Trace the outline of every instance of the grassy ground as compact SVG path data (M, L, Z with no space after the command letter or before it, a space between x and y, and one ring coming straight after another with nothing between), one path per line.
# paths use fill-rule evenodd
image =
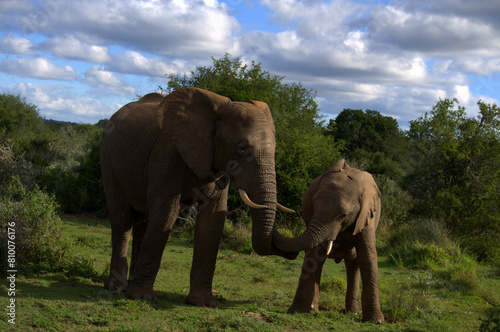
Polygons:
M126 299L123 294L106 291L102 287L102 275L84 279L71 271L20 276L17 281L16 305L16 326L7 323L7 314L0 315L0 331L12 330L27 331L202 331L236 330L247 331L288 331L333 330L366 331L382 330L393 331L473 331L493 329L498 322L500 291L500 279L496 270L487 266L480 266L478 270L481 286L472 292L454 291L439 286L440 282L424 271L417 272L396 267L389 257L381 255L379 261L381 306L387 321L381 325L362 323L360 315L342 313L346 283L343 264L326 262L322 278L320 301L320 311L312 314L285 314L295 292L301 267L303 254L295 261L287 261L277 257L264 257L240 254L226 250L220 251L213 285L220 304L218 309L201 308L184 305L184 299L189 290L189 275L193 248L183 240L172 236L166 248L155 286L158 298L152 302ZM95 263L89 268L100 273L105 270L110 258L110 228L106 221L89 217L64 216L63 237L72 243L67 255L81 257L82 265ZM4 282L0 288L0 300L4 309L7 302L7 288Z

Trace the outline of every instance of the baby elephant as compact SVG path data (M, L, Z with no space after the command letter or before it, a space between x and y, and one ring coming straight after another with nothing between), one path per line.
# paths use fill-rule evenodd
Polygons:
M303 200L303 213L307 228L305 232L310 234L301 242L306 243L301 249L305 249L306 253L298 286L294 300L288 312L293 313L297 312L306 313L312 310L318 310L319 289L322 267L327 257L333 258L337 264L343 259L345 263L347 275L347 292L345 302L347 312L360 312L359 293L360 275L363 286L361 301L363 316L362 320L381 324L385 319L380 309L378 283L378 272L375 234L379 221L381 207L380 192L371 174L349 167L344 160L340 160L325 173L313 181Z

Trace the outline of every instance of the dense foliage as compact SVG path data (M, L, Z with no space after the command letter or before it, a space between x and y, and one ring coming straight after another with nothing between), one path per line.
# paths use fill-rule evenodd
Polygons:
M64 252L64 245L61 245L60 230L60 221L57 211L57 204L54 197L44 192L35 186L33 190L29 191L22 185L18 178L14 178L5 189L0 201L0 274L4 274L9 269L25 269L34 264L53 264L59 262ZM8 242L15 250L14 262L8 261ZM7 266L7 262L15 264L14 268Z
M500 259L500 111L497 106L478 102L479 111L477 117L468 117L465 109L455 100L446 99L438 102L431 112L411 122L411 126L408 133L411 142L412 168L404 182L415 201L415 214L430 216L443 220L451 231L460 238L462 243L473 249L483 259L495 257Z
M332 135L337 139L345 140L346 144L342 152L348 160L354 160L360 162L363 169L373 174L384 175L394 179L401 179L405 174L408 169L408 161L409 157L408 140L404 132L400 129L396 119L388 116L384 116L377 111L369 110L364 111L360 110L344 109L335 119L330 120L328 127L328 133Z
M23 185L30 189L36 185L56 195L56 198L61 210L68 213L87 211L105 211L104 197L100 175L100 168L99 155L104 129L97 125L73 124L54 121L47 121L39 115L37 107L28 103L20 95L0 94L0 191L9 185L13 176L17 176Z

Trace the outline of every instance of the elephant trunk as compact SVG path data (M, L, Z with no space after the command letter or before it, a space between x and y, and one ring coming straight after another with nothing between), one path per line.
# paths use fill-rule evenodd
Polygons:
M262 177L257 181L258 187L251 191L252 195L251 200L260 207L255 208L251 208L250 212L252 220L252 246L254 251L260 255L278 255L290 259L294 259L298 253L284 252L275 248L272 243L277 204L276 183L274 173Z
M283 236L276 230L273 231L273 245L280 250L287 252L297 252L305 250L306 251L311 250L321 243L327 240L331 241L335 240L341 229L341 222L328 223L323 221L315 221L313 220L307 227L303 233L293 238L288 238Z

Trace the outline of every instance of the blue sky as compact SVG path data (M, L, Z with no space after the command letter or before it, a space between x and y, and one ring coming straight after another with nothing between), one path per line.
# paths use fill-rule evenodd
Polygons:
M301 82L304 87L316 91L321 113L332 119L345 108L372 109L398 119L401 127L407 128L409 122L431 109L440 98L457 98L473 116L477 111L476 102L480 99L489 103L500 103L500 0L479 1L455 0L426 1L420 0L377 1L329 0L264 0L258 1L236 0L171 0L1 0L0 5L0 92L20 94L38 107L45 118L86 123L94 123L103 118L108 118L120 107L136 98L166 84L165 73L185 74L199 66L212 65L211 57L219 58L228 53L247 62L255 61L272 74L284 76L286 82Z

